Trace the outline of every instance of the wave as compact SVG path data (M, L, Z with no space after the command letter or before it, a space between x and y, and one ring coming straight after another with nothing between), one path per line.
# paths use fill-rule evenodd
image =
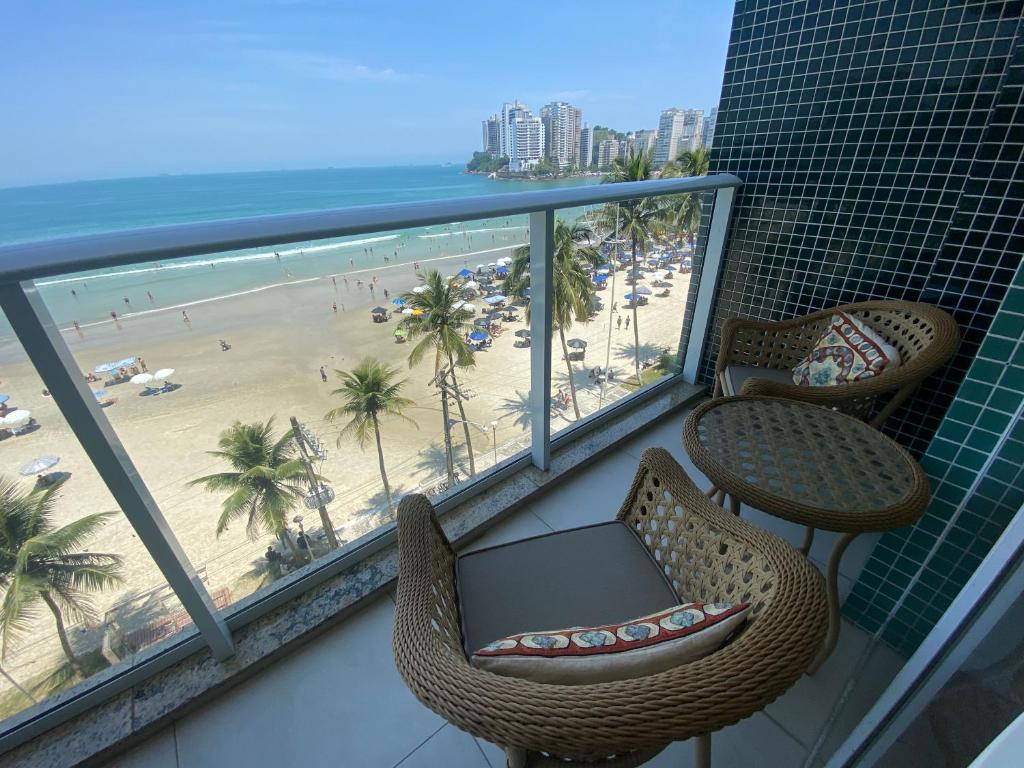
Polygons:
M486 228L467 230L460 230L438 233L418 235L422 239L430 239L446 237L450 237L467 234L489 232L518 230L527 229L527 226L511 226L507 227L502 227Z
M172 262L101 273L39 281L35 284L40 287L102 279L117 278L131 275L214 266L233 263L270 260L278 256L283 257L300 256L306 253L333 250L395 240L401 236L397 234L391 234L360 239L299 248L292 248L281 250L187 261L177 260Z

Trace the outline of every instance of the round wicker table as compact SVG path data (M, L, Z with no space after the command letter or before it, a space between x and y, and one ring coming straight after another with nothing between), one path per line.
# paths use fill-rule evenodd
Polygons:
M919 464L901 446L860 420L820 406L779 398L743 396L712 399L695 408L684 422L683 443L693 462L715 484L709 494L718 493L721 504L728 497L730 510L738 516L741 502L788 521L806 526L802 553L809 553L815 528L842 533L830 556L826 577L829 606L829 629L823 649L810 669L814 673L835 648L839 633L838 571L841 557L852 540L860 533L885 530L915 523L923 513L930 497L927 479Z

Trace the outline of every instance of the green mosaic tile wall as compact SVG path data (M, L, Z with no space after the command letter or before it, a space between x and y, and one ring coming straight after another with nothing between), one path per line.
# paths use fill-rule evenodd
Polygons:
M872 633L885 624L882 637L890 645L908 656L914 651L941 616L1024 502L1024 421L1020 416L1024 393L1024 268L1021 264L980 349L921 463L932 482L933 499L923 519L913 528L888 532L880 539L843 609L846 616ZM886 620L920 569L920 577L886 625Z

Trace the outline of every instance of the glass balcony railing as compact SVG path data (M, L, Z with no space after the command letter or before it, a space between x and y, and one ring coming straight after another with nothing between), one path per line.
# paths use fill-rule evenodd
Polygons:
M219 659L232 655L231 627L269 610L281 579L306 589L392 539L394 511L404 493L427 493L443 512L521 466L547 468L552 444L681 378L692 379L703 344L736 178L726 175L564 189L168 227L0 247L0 351L12 405L32 413L24 425L0 423L0 446L14 469L60 457L37 474L58 479L49 526L81 527L87 515L114 510L74 540L84 561L116 565L117 577L82 581L87 610L67 610L68 652L49 611L40 610L21 628L46 642L5 642L0 681L0 747L52 726L62 715L46 697L76 686L80 702L117 692L117 669L144 663L157 670L164 650L178 643L206 644ZM34 494L36 476L10 481L12 494ZM681 343L686 306L694 306L689 346ZM0 589L14 590L16 574L8 562ZM2 498L0 515L17 516L17 504ZM690 283L694 259L704 259L701 280ZM90 689L90 676L102 672L105 686ZM682 222L681 205L697 211Z

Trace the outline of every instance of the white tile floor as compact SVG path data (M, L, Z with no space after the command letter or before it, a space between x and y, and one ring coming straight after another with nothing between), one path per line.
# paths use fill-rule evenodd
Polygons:
M200 768L236 765L255 768L297 765L475 768L504 766L502 750L461 732L419 704L403 685L391 658L392 599L378 599L336 629L280 661L256 677L177 722L109 765L119 768ZM896 672L902 661L885 648L873 646L853 688L849 681L870 639L856 628L844 624L838 649L815 676L802 678L786 695L755 716L713 736L713 765L717 767L803 766L840 696L846 694L849 704L838 711L826 744L834 749ZM707 483L681 449L681 415L614 451L511 517L470 545L475 548L612 518L627 490L642 449L655 445L667 448L700 485ZM800 528L745 508L742 515L798 544L802 536ZM649 764L657 768L692 765L691 744L675 744ZM870 552L870 542L848 550L842 568L847 590ZM827 549L820 540L811 555L817 561L827 560Z

